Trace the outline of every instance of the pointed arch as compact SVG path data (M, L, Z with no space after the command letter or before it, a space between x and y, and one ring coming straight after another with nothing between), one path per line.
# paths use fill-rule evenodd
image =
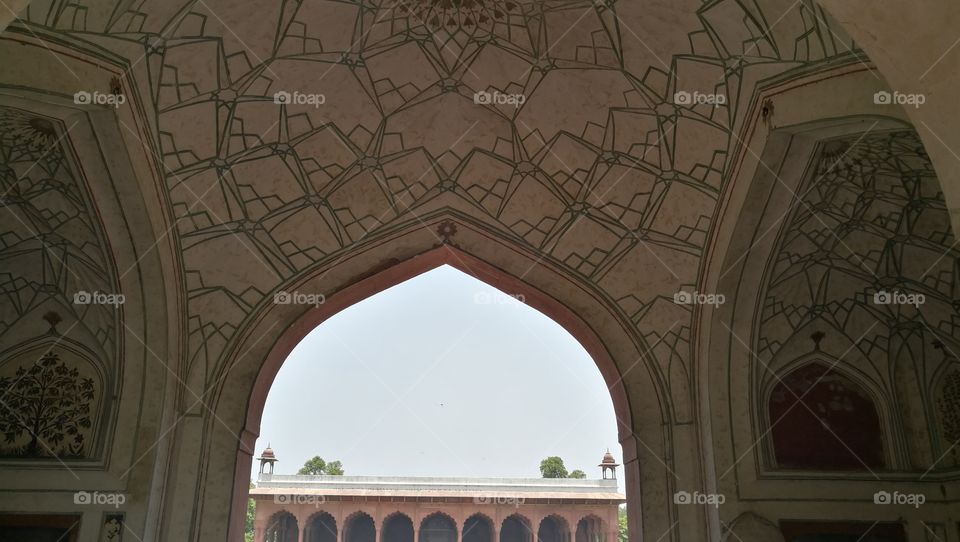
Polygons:
M673 505L654 499L641 502L640 491L667 491L673 479L662 458L672 454L662 430L669 409L665 406L671 399L644 339L635 334L631 323L623 318L615 306L590 287L508 241L496 237L460 216L456 217L457 236L463 245L435 244L436 236L424 232L424 227L435 228L452 223L447 213L356 252L329 270L314 270L282 286L282 290L326 292L325 304L307 309L293 305L264 303L250 319L228 355L233 361L212 395L218 420L227 425L241 423L240 444L220 438L209 458L230 451L235 454L231 532L242 532L242 506L246 499L247 479L264 404L271 385L288 354L313 328L340 311L401 282L445 264L516 297L545 314L568 331L587 350L607 384L617 421L624 458L626 494L644 514L635 516L640 530L640 517L652 533L668 529L666 509ZM204 491L220 491L220 484L209 484Z

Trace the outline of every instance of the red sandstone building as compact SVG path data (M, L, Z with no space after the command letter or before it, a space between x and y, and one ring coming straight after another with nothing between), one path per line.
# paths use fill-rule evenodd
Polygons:
M276 457L268 447L262 455L257 487L249 492L256 503L254 542L530 542L535 538L540 542L616 542L618 530L618 508L626 497L618 491L615 458L608 452L601 463L602 479L532 479L277 475L272 472Z

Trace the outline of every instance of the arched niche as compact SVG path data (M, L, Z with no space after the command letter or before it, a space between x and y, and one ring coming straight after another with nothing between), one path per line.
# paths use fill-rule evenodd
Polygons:
M778 376L766 396L768 430L776 468L784 469L824 471L839 470L881 470L886 467L884 433L875 400L863 386L845 374L837 367L821 361L811 361Z
M877 383L869 388L877 404L886 438L888 464L898 468L905 463L907 439L900 437L906 417L889 405L889 398L903 396L889 376L903 368L888 369L886 352L881 357L879 349L861 352L854 347L863 339L869 345L882 343L861 336L870 326L849 333L849 341L828 325L819 330L802 327L808 320L787 322L792 327L775 336L767 332L768 321L760 316L789 302L768 300L771 276L789 261L776 259L783 245L784 232L798 212L810 212L795 202L810 188L809 179L818 173L815 168L828 142L844 140L852 144L863 134L870 136L910 132L913 127L896 116L877 116L869 105L853 106L831 118L834 104L819 112L801 106L826 88L802 88L774 83L759 93L760 104L768 96L776 101L778 114L787 105L789 118L779 117L777 123L757 127L745 144L742 163L726 189L704 265L702 291L725 296L724 304L696 308L700 386L698 390L710 457L707 464L717 493L754 501L781 500L777 514L803 503L783 497L793 495L833 495L822 474L789 474L796 479L788 483L786 477L770 471L764 431L768 427L765 396L769 374L781 374L783 361L814 351L817 343L829 359L857 358L848 360ZM830 83L838 103L854 103L869 73L838 69ZM831 296L825 295L820 315L843 314L843 307L827 306ZM729 520L722 509L710 511L718 526ZM860 305L874 291L856 289ZM844 157L845 148L836 148L836 159ZM826 332L826 338L813 338L815 331ZM876 368L861 364L879 364Z

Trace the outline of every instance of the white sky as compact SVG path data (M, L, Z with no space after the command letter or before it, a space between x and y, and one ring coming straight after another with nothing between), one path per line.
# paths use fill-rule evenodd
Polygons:
M294 474L306 459L315 455L342 462L347 475L539 477L539 461L550 454L563 457L568 470L581 469L591 478L600 478L598 465L607 447L621 460L611 397L593 360L573 337L542 313L457 270L444 266L419 276L346 309L317 327L296 347L279 372L267 399L256 449L258 457L269 441L279 458L277 473Z

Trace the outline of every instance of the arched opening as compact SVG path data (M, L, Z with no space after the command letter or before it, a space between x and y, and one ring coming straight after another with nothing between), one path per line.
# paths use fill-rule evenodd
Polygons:
M290 513L285 511L281 511L273 515L269 521L265 533L265 542L299 542L299 531L296 518Z
M338 542L338 534L336 521L329 513L323 512L319 512L310 517L304 528L304 542Z
M474 514L464 522L462 538L462 542L495 542L493 539L493 525L491 520L487 517L481 514Z
M772 440L777 466L789 469L841 470L864 470L884 467L884 448L880 420L873 400L861 386L838 371L819 363L811 363L791 371L776 383L770 396L768 406Z
M518 514L513 514L504 519L500 531L500 542L531 542L533 539L533 530L530 521L526 518Z
M400 513L396 513L387 517L382 526L382 534L383 542L414 542L414 529L412 520L406 514Z
M591 515L583 518L578 522L575 537L575 542L607 542L602 520L595 516Z
M349 517L345 522L344 529L344 542L376 542L376 528L375 523L371 516L362 512L358 512Z
M663 454L663 442L659 432L653 432L641 447L632 436L634 431L632 410L626 399L625 382L612 358L613 354L632 358L631 380L654 386L650 377L646 350L631 337L621 336L628 341L617 346L607 344L594 332L601 329L606 334L618 334L623 330L615 320L602 325L606 317L594 318L594 325L588 325L567 306L579 304L569 301L561 303L533 286L545 283L530 274L522 281L508 273L454 247L445 245L401 261L333 291L322 305L305 311L296 311L285 305L276 305L257 319L259 323L249 331L250 344L245 347L238 344L237 351L246 353L237 366L249 364L248 360L262 354L266 360L262 365L250 398L245 439L259 434L260 422L267 393L280 367L300 340L328 318L357 303L406 280L443 265L448 265L504 292L523 297L524 303L547 316L576 339L599 369L612 400L620 441L623 445L625 475L621 478L629 498L633 491L639 491L640 477L638 455ZM643 394L636 406L644 412L660 412L662 394ZM255 443L251 439L240 450L236 469L250 468ZM298 284L300 290L331 290L309 282L324 279L323 275ZM536 260L524 260L524 266L506 266L518 273L527 272L538 265ZM233 380L242 381L238 367L227 374L223 385L228 387ZM647 470L650 478L647 488L666 483L663 477L653 476L654 470ZM238 507L246 496L246 479L234 497ZM630 522L639 528L641 516L638 502L638 512ZM275 322L295 320L295 324L276 327ZM667 516L652 515L649 521L658 522ZM649 506L669 507L669 503L650 503ZM576 295L587 295L585 299L593 299L588 291ZM582 466L590 468L596 458ZM250 476L248 470L236 476ZM258 334L262 337L260 341L253 341ZM662 464L651 456L652 462ZM242 532L242 524L236 527Z
M457 542L457 526L453 519L446 515L441 513L434 513L424 519L421 523L418 542Z
M546 517L542 520L538 529L537 538L537 542L570 542L570 533L566 521L558 516L551 515Z

